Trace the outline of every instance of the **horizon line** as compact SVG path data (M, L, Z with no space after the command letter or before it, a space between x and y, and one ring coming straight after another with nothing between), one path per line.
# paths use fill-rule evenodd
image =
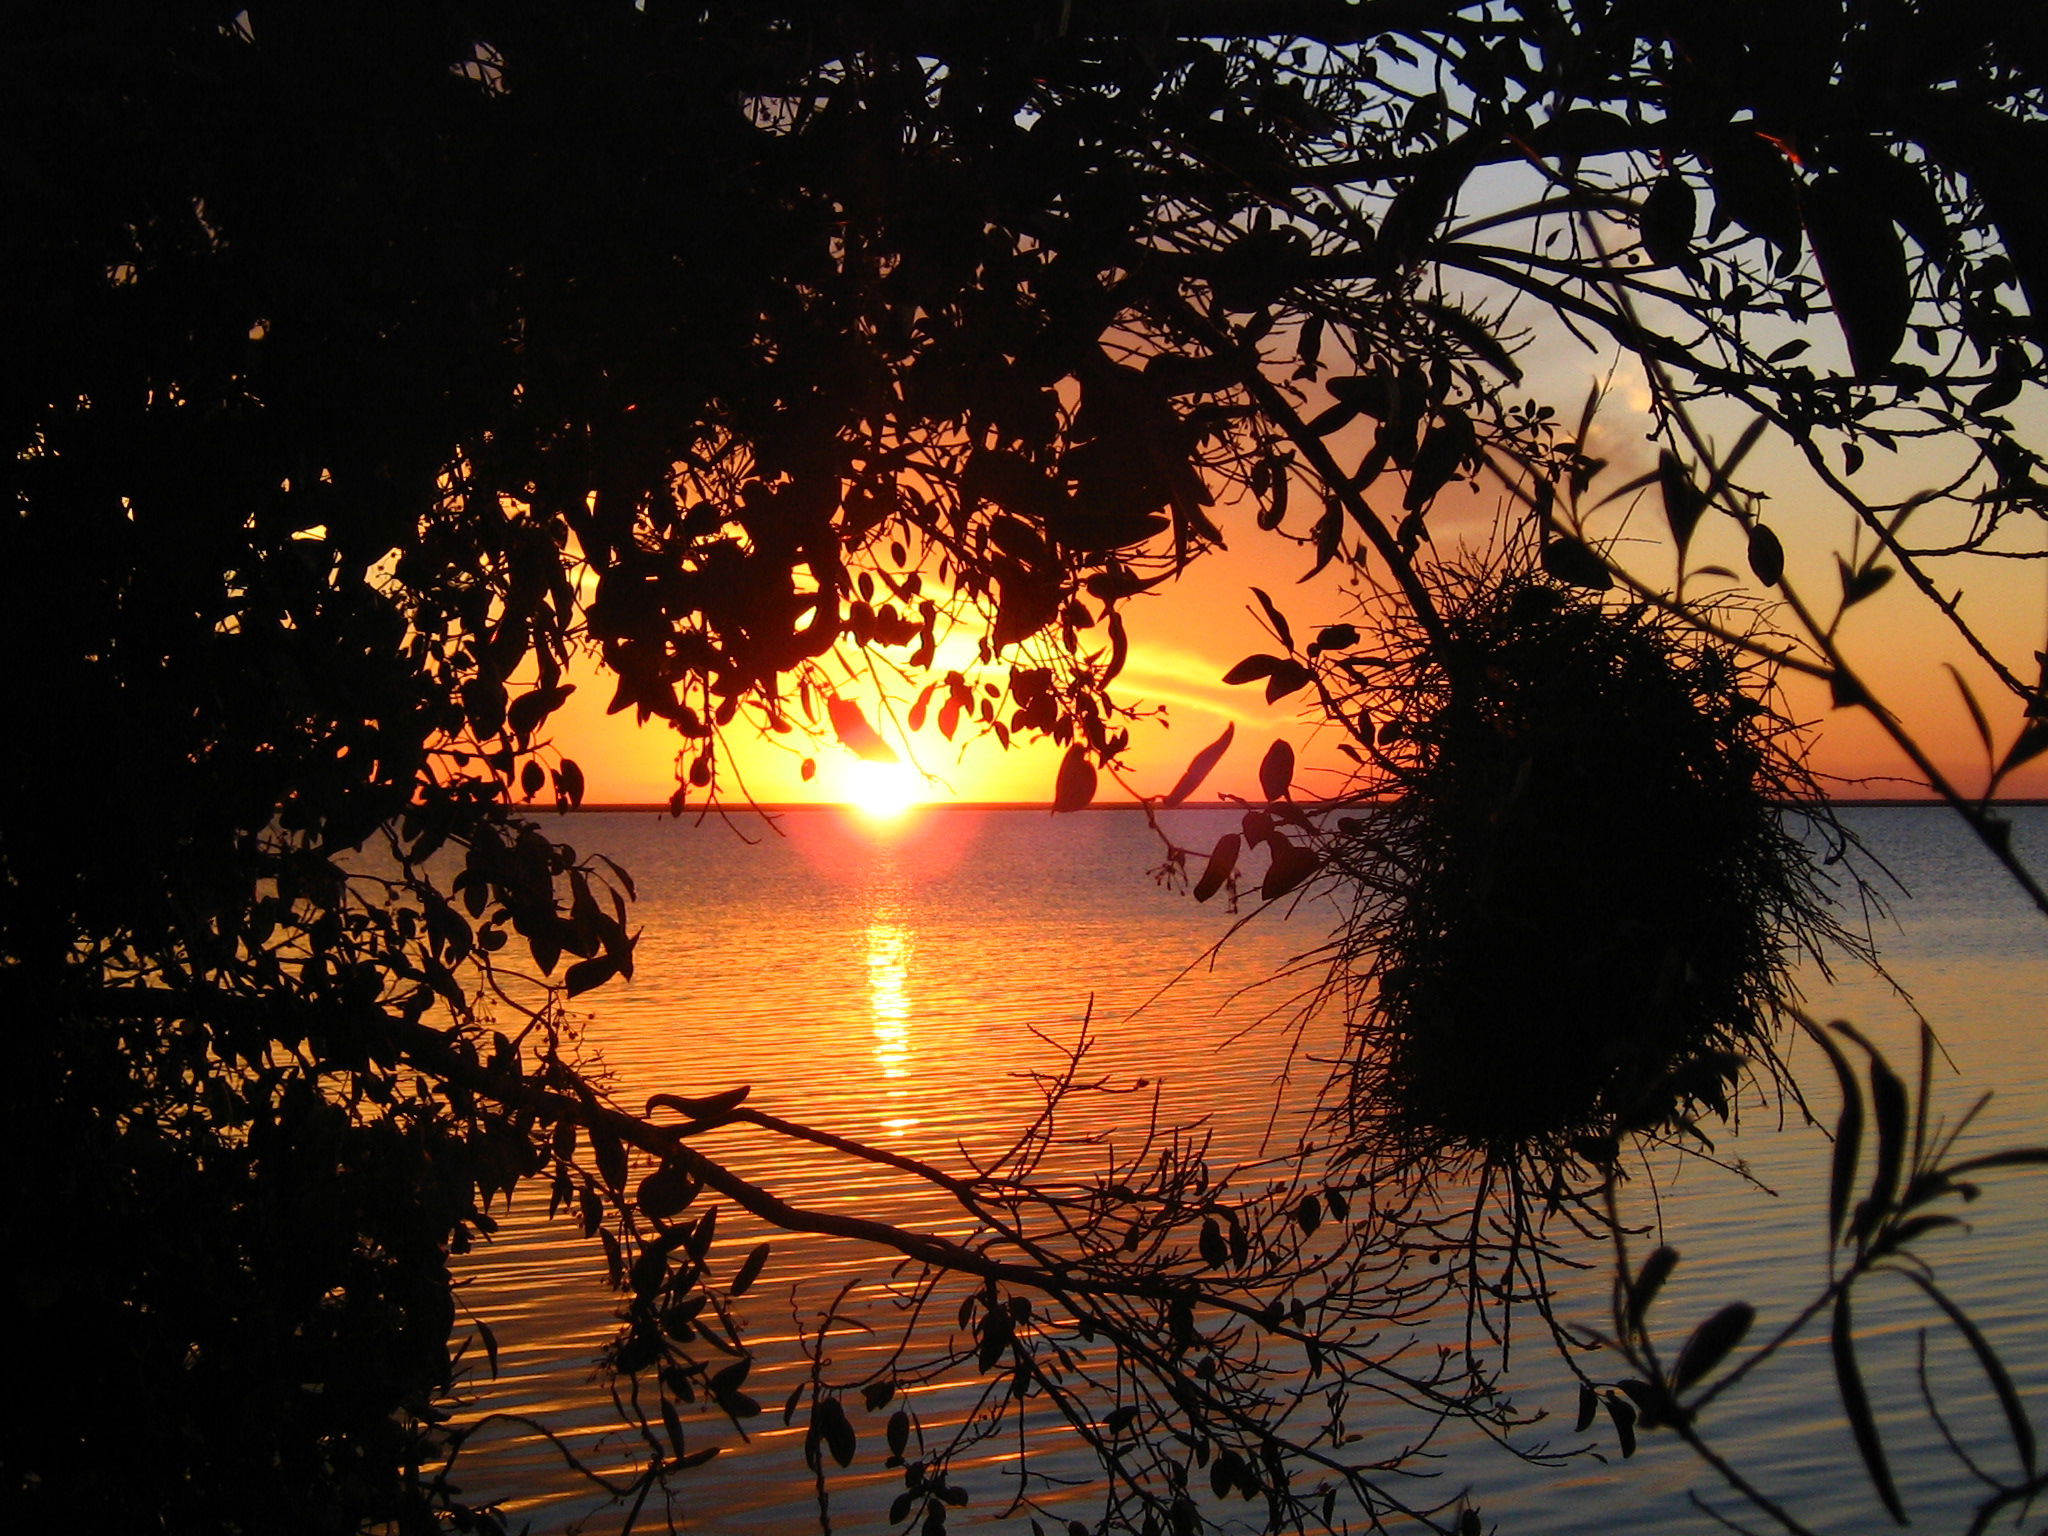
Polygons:
M759 812L779 814L798 811L859 811L855 803L830 800L706 803L691 803L675 809L666 801L587 802L573 806L545 806L535 803L515 805L513 809L581 814L657 813L678 818L691 814ZM1268 802L1210 799L1169 806L1123 801L1099 802L1078 808L1079 812L1213 811L1262 809ZM955 800L918 801L904 807L903 814L928 810L955 811L1052 811L1051 801L997 800ZM1858 796L1826 797L1821 803L1838 808L1947 808L1947 802L1932 793L1920 796ZM2048 796L1999 797L1983 803L1990 807L2048 807ZM1789 807L1809 802L1782 800L1773 803ZM1392 801L1361 801L1360 808ZM1315 802L1283 802L1299 806Z

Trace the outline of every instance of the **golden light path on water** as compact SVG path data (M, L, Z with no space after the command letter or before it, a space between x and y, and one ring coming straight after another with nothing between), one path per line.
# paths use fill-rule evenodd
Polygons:
M752 1084L754 1106L957 1169L998 1152L1042 1103L1035 1081L1088 1028L1090 1073L1117 1090L1084 1096L1085 1126L1119 1136L1150 1114L1155 1082L1169 1118L1210 1117L1223 1160L1257 1154L1272 1125L1297 1135L1341 1034L1334 1020L1298 1019L1305 977L1287 962L1328 935L1328 908L1252 925L1205 959L1232 919L1145 879L1158 852L1137 816L911 811L889 824L832 812L801 813L750 844L723 828L647 817L575 817L558 836L619 857L639 880L645 935L632 985L600 992L584 1038L609 1066L620 1101ZM2048 1139L2048 1055L2039 1026L2048 995L2048 942L1938 812L1862 813L1880 854L1918 891L1888 947L1961 1068L1945 1103L1963 1105L1980 1084L1999 1088L1974 1145ZM809 1373L800 1345L848 1282L868 1327L893 1319L887 1267L840 1244L770 1232L727 1210L712 1260L723 1274L761 1240L773 1243L767 1271L744 1305L748 1341L761 1357L747 1388L768 1410L740 1436L716 1414L689 1420L690 1446L724 1445L725 1454L677 1481L677 1518L698 1533L815 1530L816 1510L797 1425L782 1427L782 1398ZM495 1329L501 1366L478 1410L538 1416L591 1466L621 1473L644 1454L590 1373L617 1307L592 1244L546 1216L544 1192L514 1204L497 1239L463 1264L465 1309ZM1632 1188L1686 1256L1661 1305L1677 1328L1736 1298L1769 1309L1818 1274L1827 1149L1812 1130L1778 1130L1778 1108L1753 1097L1723 1158L1742 1158L1776 1197L1701 1161L1643 1172ZM1686 1457L1651 1442L1634 1461L1539 1472L1494 1457L1445 1474L1478 1479L1486 1507L1553 1536L1652 1518L1675 1533L1714 1529L1684 1503L1700 1473ZM1942 1264L2031 1381L2048 1388L2048 1231L2037 1189L2007 1178L1970 1212L1974 1234L1949 1238ZM1838 1412L1828 1412L1824 1344L1754 1385L1731 1446L1809 1502L1816 1530L1853 1532L1861 1484ZM792 1201L965 1236L961 1214L889 1173L760 1136L718 1133L703 1148ZM480 1432L457 1477L474 1494L505 1489L513 1529L617 1531L624 1513L571 1474L532 1427L505 1419ZM855 1412L863 1448L853 1471L832 1476L835 1530L875 1531L898 1477L880 1468L881 1416ZM1852 1016L1895 1049L1911 1041L1913 1014L1880 982L1809 977L1815 1011ZM970 1468L970 1523L1003 1505L1015 1447ZM1913 1401L1910 1355L1872 1361L1873 1390ZM1571 1400L1530 1351L1529 1391L1569 1423ZM824 1353L841 1372L886 1336L839 1332ZM1826 1113L1833 1102L1824 1062L1808 1049L1793 1058ZM1963 1360L1958 1422L1976 1424L1988 1400ZM2048 812L2021 812L2018 833L2037 856L2048 854ZM1193 812L1176 831L1203 848L1230 820ZM1863 1326L1911 1347L1907 1323L1874 1306ZM916 1405L935 1424L963 1411L957 1398L927 1392ZM1582 1324L1599 1323L1605 1291L1595 1274L1580 1302ZM1951 1485L1907 1472L1908 1499L1920 1505Z
M892 1108L902 1101L904 1091L899 1079L905 1078L912 1052L912 1009L908 983L912 938L910 931L894 921L878 920L867 929L867 960L875 1062L887 1086L885 1091ZM916 1116L895 1113L882 1122L891 1132L902 1133L919 1123Z

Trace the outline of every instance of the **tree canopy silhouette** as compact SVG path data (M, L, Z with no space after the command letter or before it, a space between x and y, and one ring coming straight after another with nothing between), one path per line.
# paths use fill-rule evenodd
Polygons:
M2021 411L2042 380L2048 237L2031 170L2048 146L2048 34L2028 7L1870 0L1695 7L1658 0L1192 0L1184 5L863 3L171 4L17 8L4 23L0 576L18 730L0 768L0 994L15 1031L8 1085L19 1345L41 1406L0 1450L8 1500L41 1525L244 1531L437 1528L431 1474L453 1313L446 1266L516 1183L550 1177L645 1303L619 1359L732 1402L739 1384L677 1354L658 1308L704 1281L678 1194L709 1186L777 1221L808 1220L600 1096L562 1051L557 1001L632 972L631 878L545 829L530 808L580 802L584 774L547 743L572 655L599 657L625 710L678 736L678 807L731 791L720 735L748 730L886 754L871 717L890 691L945 733L1045 734L1069 748L1068 803L1126 748L1124 606L1229 539L1294 538L1306 564L1371 568L1429 645L1443 639L1428 517L1447 487L1483 477L1505 489L1554 584L1638 593L1714 621L1596 537L1587 432L1519 398L1516 315L1533 310L1643 365L1666 446L1639 488L1660 497L1680 559L1704 517L1743 524L1754 583L1791 606L1793 636L1768 648L1919 749L1838 643L1838 615L1900 572L1976 651L2002 697L1970 701L1996 781L2048 745L2038 674L1977 636L1944 570L2014 555L2048 495ZM1869 535L1825 602L1785 584L1787 520L1737 477L1760 430L1786 439ZM1217 1299L1169 1265L1120 1261L1087 1281L1135 1310L1085 1319L1141 1353ZM984 1369L1030 1332L998 1286L1052 1286L1069 1270L875 1228L854 1233L985 1282ZM1341 706L1353 697L1287 635L1249 676ZM1934 489L1867 489L1865 457L1926 444L1941 453ZM1310 1498L1234 1449L1226 1486L1262 1490L1282 1524ZM1759 425L1717 453L1698 414L1712 401ZM1115 1516L1194 1518L1171 1479ZM1203 1252L1256 1246L1219 1213L1198 1211ZM1991 811L1934 776L2008 860ZM754 1110L691 1100L685 1129ZM939 667L942 638L975 640L973 667Z

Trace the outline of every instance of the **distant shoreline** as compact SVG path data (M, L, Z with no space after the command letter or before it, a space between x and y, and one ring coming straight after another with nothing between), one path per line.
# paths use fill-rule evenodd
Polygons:
M839 801L734 803L715 805L690 804L679 815L766 813L857 810L854 806ZM1030 811L1050 813L1048 802L999 801L931 801L908 806L904 814L922 811ZM1825 803L1840 809L1906 808L1946 809L1946 802L1934 797L1854 797L1831 799ZM605 802L567 808L570 814L671 814L667 802ZM1246 810L1259 808L1251 801L1192 800L1169 809L1173 812ZM2016 797L1993 800L1991 808L2048 806L2048 797ZM1082 808L1086 812L1140 812L1145 806L1122 802L1095 804ZM558 808L537 802L514 809L553 811Z

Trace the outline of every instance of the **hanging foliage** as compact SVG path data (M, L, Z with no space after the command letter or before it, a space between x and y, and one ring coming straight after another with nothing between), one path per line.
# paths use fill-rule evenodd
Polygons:
M1822 856L1845 840L1800 755L1797 731L1769 704L1768 679L1724 642L1647 604L1603 599L1509 562L1432 570L1428 577L1442 633L1433 637L1405 608L1381 617L1377 664L1331 668L1354 685L1345 700L1380 765L1370 785L1387 800L1344 819L1327 841L1326 862L1352 906L1336 955L1356 995L1342 1120L1360 1158L1517 1164L1571 1172L1608 1165L1625 1133L1689 1128L1702 1117L1726 1118L1744 1071L1777 1074L1775 1039L1795 992L1791 968L1798 956L1868 951L1834 916Z

